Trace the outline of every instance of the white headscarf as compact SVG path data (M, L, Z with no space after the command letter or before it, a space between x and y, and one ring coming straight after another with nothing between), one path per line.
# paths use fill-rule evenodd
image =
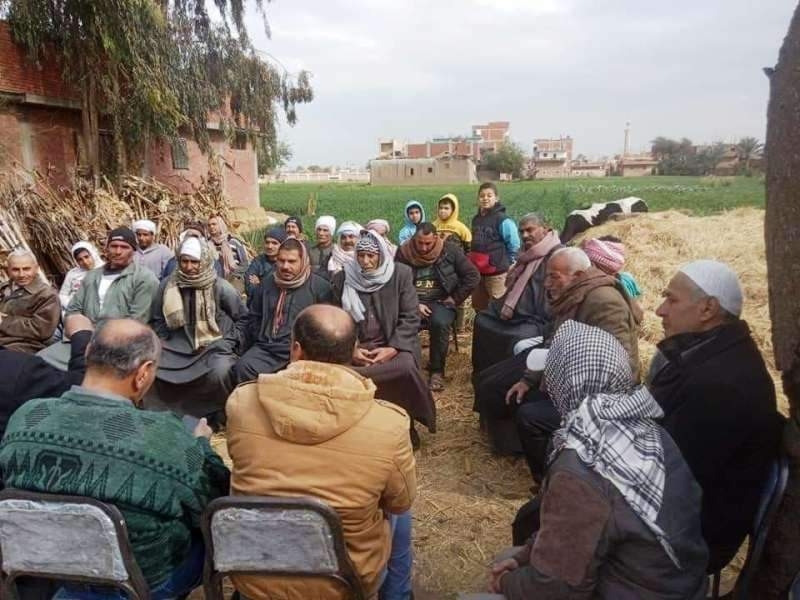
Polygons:
M315 229L322 227L328 229L332 235L336 230L336 220L333 216L329 216L325 215L318 218L315 225Z
M665 414L645 386L634 384L627 353L618 341L606 331L568 319L559 327L554 337L546 359L544 382L551 399L562 417L561 427L553 436L553 458L564 449L574 450L585 465L611 483L620 493L630 507L654 534L674 564L680 568L680 563L665 533L656 522L661 508L665 482L664 454L659 426L654 422Z
M94 245L87 241L79 241L72 246L71 250L71 254L76 265L76 268L82 271L84 270L76 263L75 254L79 249L87 250L94 260L94 269L105 265L104 261L101 258L98 251Z
M336 242L332 249L331 257L328 262L328 269L332 274L341 271L346 264L355 261L355 250L346 251L341 248L339 241L342 235L346 234L355 235L359 235L362 230L360 223L352 221L346 221L341 224L336 232Z
M369 237L370 245L378 247L380 256L379 266L374 271L364 272L356 260L345 263L345 279L342 297L342 308L351 315L357 324L365 319L365 308L357 292L368 293L373 293L381 289L391 278L394 272L395 264L385 239L374 231L367 231L362 234L362 240Z
M143 230L155 234L156 232L156 225L153 221L145 219L141 219L143 220L138 220L133 223L133 231Z

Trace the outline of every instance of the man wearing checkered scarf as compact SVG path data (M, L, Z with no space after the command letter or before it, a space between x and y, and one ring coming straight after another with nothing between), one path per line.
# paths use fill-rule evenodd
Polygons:
M561 416L561 427L554 436L551 462L541 496L540 530L515 557L494 564L490 584L491 591L503 593L508 600L535 598L704 598L706 585L705 570L708 554L700 526L701 491L679 451L667 433L655 421L664 414L646 388L635 384L624 348L610 333L569 319L557 330L545 363L545 379L549 393Z

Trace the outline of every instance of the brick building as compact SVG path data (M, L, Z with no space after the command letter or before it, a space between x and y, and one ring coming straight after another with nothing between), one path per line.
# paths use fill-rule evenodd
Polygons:
M61 77L61 67L54 61L43 61L41 68L28 61L24 49L14 43L7 21L0 21L0 165L16 163L27 169L46 174L58 185L67 184L85 162L86 153L82 127L81 108L78 92L65 84ZM258 208L258 186L256 152L252 146L243 136L230 145L220 130L219 124L210 117L208 126L214 151L223 166L224 191L235 207ZM192 140L180 138L172 142L157 139L147 150L143 174L151 176L181 191L189 191L193 184L197 186L209 170L209 159ZM113 137L101 122L100 158L102 167L113 164Z

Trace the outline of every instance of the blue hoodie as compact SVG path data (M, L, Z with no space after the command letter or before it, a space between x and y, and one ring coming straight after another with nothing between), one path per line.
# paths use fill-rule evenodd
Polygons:
M399 233L399 243L401 245L412 237L416 231L416 224L412 223L408 216L409 209L413 207L419 208L421 212L421 222L425 222L425 210L421 203L415 200L411 200L407 202L404 211L404 221L405 223Z

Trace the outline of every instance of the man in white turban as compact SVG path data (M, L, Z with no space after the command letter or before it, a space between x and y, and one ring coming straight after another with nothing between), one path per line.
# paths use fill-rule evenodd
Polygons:
M710 553L708 572L716 572L729 562L752 527L764 481L778 452L782 419L777 412L774 385L746 322L740 318L743 301L743 292L736 273L726 264L711 260L697 260L681 267L663 292L664 299L655 313L662 319L665 335L651 366L648 386L665 413L662 424L677 444L702 489L702 528Z
M320 216L317 220L315 226L315 234L316 244L309 251L309 256L312 268L318 273L327 277L328 262L331 256L334 246L334 234L336 231L336 219L332 216Z
M336 233L337 238L337 242L332 249L332 253L328 262L328 271L331 276L343 270L346 263L356 261L356 245L359 240L362 227L359 223L352 221L345 221L339 227Z
M135 252L134 261L139 264L148 269L160 280L163 278L166 265L175 254L166 245L156 242L157 227L153 221L144 219L133 222L133 229L136 235L138 247Z

